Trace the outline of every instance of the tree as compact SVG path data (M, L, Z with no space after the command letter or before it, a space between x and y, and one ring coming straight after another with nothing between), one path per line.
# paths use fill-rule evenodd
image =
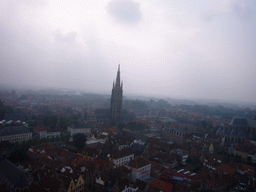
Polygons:
M11 107L5 106L3 101L1 99L0 102L0 120L4 119L5 113L9 113L13 112L13 109Z
M60 117L59 120L59 127L64 128L62 129L67 129L67 128L69 125L68 119L64 117Z
M84 147L86 142L86 136L84 134L80 133L76 134L73 136L74 147L75 146L78 150Z
M57 126L58 120L58 116L56 115L51 115L47 116L44 120L44 125L46 126L50 126L50 128L55 128Z

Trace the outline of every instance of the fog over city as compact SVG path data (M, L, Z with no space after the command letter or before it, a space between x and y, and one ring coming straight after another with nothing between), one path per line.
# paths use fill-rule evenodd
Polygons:
M218 99L255 102L256 95L256 53L256 0L192 0L188 1L166 0L57 0L1 0L0 8L0 84L7 86L23 86L77 89L93 92L110 94L119 63L121 67L121 78L124 84L124 96L129 94L161 96L168 97Z

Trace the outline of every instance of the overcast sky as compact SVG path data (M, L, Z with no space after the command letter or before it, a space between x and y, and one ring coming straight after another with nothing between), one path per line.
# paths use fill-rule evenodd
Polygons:
M167 96L171 97L206 98L248 101L256 101L256 0L250 0L95 0L0 0L0 84L7 85L33 85L62 88L73 88L96 92L111 93L112 83L116 76L118 65L121 64L121 78L124 84L124 94L151 95Z

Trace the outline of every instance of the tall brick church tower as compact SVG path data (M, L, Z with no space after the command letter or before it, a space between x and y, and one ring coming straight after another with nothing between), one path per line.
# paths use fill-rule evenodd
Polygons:
M113 84L111 99L110 112L110 121L114 123L117 123L122 122L122 105L123 95L123 91L122 86L123 88L123 83L120 82L120 66L119 64L118 68L116 80Z

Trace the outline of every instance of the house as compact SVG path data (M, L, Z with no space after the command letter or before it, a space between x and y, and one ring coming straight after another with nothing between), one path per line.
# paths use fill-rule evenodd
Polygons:
M135 192L139 189L138 188L134 188L129 185L129 180L126 178L124 178L120 180L117 179L117 180L113 187L112 188L111 192Z
M172 192L173 188L173 184L162 181L158 179L156 179L152 180L149 184L149 191L152 192L150 191L155 192Z
M84 191L84 180L80 174L77 180L76 178L75 180L72 178L69 184L67 192L80 192Z
M90 160L94 160L95 158L101 154L101 149L99 148L100 149L94 148L90 148L86 146L87 147L83 147L81 150L80 149L78 154L82 156L86 159Z
M56 129L54 130L48 130L47 133L47 137L52 138L60 137L61 133L61 130Z
M128 163L127 167L132 169L132 182L134 182L134 184L137 179L144 180L149 179L150 177L151 167L151 163L150 163L146 160L143 158L136 158Z
M236 166L237 172L242 175L250 176L254 176L255 172L255 168L254 167L247 164L241 163L237 163Z
M22 192L24 191L28 191L29 183L29 181L24 172L22 171L17 167L9 161L6 159L1 159L0 162L0 178L1 184L5 184L6 188L11 191L18 191Z
M152 160L160 163L163 165L167 166L171 169L177 166L178 164L177 158L176 155L172 154L169 154L165 152L161 152L159 153L158 153L152 157Z
M46 127L40 126L38 126L34 128L34 132L37 136L38 134L38 136L40 139L45 138L47 138L47 131Z
M174 126L168 126L170 127L166 127L162 129L162 135L165 140L174 142L180 144L184 143L189 133L188 129L187 128Z
M174 154L177 155L179 162L183 165L187 164L186 163L186 161L188 157L188 153L187 153L184 151L180 149L176 149L175 151L174 149Z
M59 192L66 191L66 188L64 186L62 181L52 176L46 174L46 172L41 172L40 176L38 177L39 183L38 181L39 187L40 187L45 190L50 191L54 191Z
M26 127L22 126L12 126L10 127L4 127L4 128L0 130L0 143L1 141L5 141L7 140L12 143L26 141L32 139L32 132L29 131Z
M221 165L217 167L217 169L225 173L227 173L232 176L234 176L234 174L235 174L237 170L229 165L227 164L221 164Z
M73 125L68 127L68 131L70 132L71 137L73 137L73 135L80 133L82 133L86 135L91 135L91 128L89 128L85 126L79 126Z
M51 130L49 127L41 126L36 126L38 127L34 128L34 133L37 134L40 139L47 138L54 138L58 136L59 138L61 134L61 131L56 129L55 130Z
M161 172L163 168L163 165L154 161L147 160L147 162L151 164L151 173L156 173L157 174Z
M129 150L125 149L121 151L117 150L112 152L112 154L109 154L110 162L111 162L116 165L118 166L125 165L132 160L134 160L134 153L133 153Z

